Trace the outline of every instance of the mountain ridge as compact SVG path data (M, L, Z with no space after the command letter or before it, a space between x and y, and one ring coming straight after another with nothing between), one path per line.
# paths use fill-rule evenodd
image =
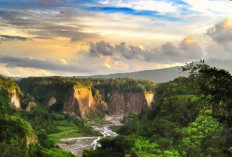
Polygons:
M146 70L131 72L119 73L115 73L103 75L99 75L83 76L76 76L79 78L112 78L110 79L119 78L124 78L128 77L134 79L145 79L151 81L157 82L158 83L162 83L170 81L178 77L183 76L187 77L188 75L188 73L187 72L183 72L179 69L181 68L177 66L177 67L166 68L162 69L156 69Z

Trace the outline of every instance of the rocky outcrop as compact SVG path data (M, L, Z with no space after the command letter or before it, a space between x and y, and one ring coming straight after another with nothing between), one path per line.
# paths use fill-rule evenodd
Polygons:
M135 113L139 113L141 110L146 108L151 105L151 104L153 100L154 94L152 94L141 92L125 92L117 91L113 91L110 93L105 94L105 97L103 96L107 104L108 109L110 113L117 115L125 115L123 114L128 113L132 112Z
M93 97L92 92L90 88L77 88L79 89L74 89L72 93L65 103L64 106L64 112L68 113L70 115L77 115L83 118L85 118L89 115L101 110L105 110L107 109L111 114L118 115L123 115L127 113L133 112L134 113L140 113L141 110L146 108L149 107L154 100L154 94L152 93L138 92L130 92L114 91L105 93L105 91L101 91L101 100L98 100Z
M154 98L154 94L152 93L146 93L145 91L145 98L147 102L147 106L149 106L149 108L154 101L155 101Z
M69 98L67 100L64 105L64 111L72 115L75 114L83 118L86 118L88 115L93 114L98 111L107 109L107 107L105 103L103 101L99 100L95 100L92 94L92 92L90 88L75 88L77 89L73 89L73 91Z
M18 94L16 90L15 89L11 91L8 91L10 99L10 105L18 109L21 107L20 103L20 99Z
M36 133L32 132L30 134L25 137L26 142L25 140L26 146L28 146L33 143L38 143L38 139L35 134Z
M57 102L56 98L54 97L55 96L51 97L48 103L48 107L52 106L53 105Z
M26 107L26 111L29 112L31 112L33 108L37 106L38 105L34 102L29 102L28 106Z

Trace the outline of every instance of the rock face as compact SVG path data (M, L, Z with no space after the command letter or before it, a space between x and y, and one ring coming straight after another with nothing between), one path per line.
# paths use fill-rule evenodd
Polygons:
M64 106L64 111L72 115L75 114L83 118L85 118L89 115L94 113L97 111L108 109L105 103L99 100L95 100L92 94L92 92L90 88L76 88L78 89L74 89L72 93L65 103Z
M33 108L37 106L38 105L34 102L29 102L28 106L26 107L26 111L29 112L31 112Z
M20 103L20 99L18 94L16 90L15 89L11 91L9 91L10 102L10 106L11 105L18 109L21 107Z
M54 97L55 96L51 97L48 103L48 105L49 107L53 105L57 102L56 98Z
M154 94L152 93L145 93L145 98L147 102L147 106L149 106L150 108L151 104L152 103L156 100L154 100Z
M30 133L29 135L25 137L26 142L25 140L26 146L28 146L32 143L38 143L38 139L34 133Z
M151 105L151 103L153 100L154 95L142 92L128 92L114 91L111 93L107 93L104 98L107 104L107 105L109 112L115 115L125 115L123 114L128 113L132 112L135 113L139 113L141 110L146 108Z

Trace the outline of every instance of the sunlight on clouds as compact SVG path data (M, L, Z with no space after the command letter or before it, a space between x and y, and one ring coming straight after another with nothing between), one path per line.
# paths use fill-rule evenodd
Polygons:
M110 66L111 58L107 57L106 58L104 64L104 66L110 69L111 69L111 64Z
M231 27L232 29L232 16L228 17L222 24L223 28L227 28Z
M144 46L143 45L139 45L139 47L142 51L145 50Z
M30 68L16 67L12 68L8 67L4 67L6 66L2 64L0 65L1 73L2 75L16 77L20 77L25 76L23 77L36 76L52 76L56 75L55 73L48 71L44 69L38 69Z
M198 44L199 42L199 41L191 36L188 36L188 37L184 39L184 43L189 44Z
M51 76L52 74L52 73L44 69L40 69L39 72L40 72L42 76Z
M72 59L74 55L75 56L77 52L83 49L88 46L78 43L70 43L68 39L62 40L47 40L37 39L33 39L33 41L30 41L32 40L22 42L20 41L14 41L2 42L1 46L0 47L0 51L2 55L4 54L6 55L13 54L16 56L29 56L33 58L49 58L59 60L65 56L66 59Z
M60 63L65 65L69 63L63 58L59 58L61 59L58 61L62 62Z
M106 67L110 69L111 69L111 65L109 63L105 62L104 66L105 64L105 68Z

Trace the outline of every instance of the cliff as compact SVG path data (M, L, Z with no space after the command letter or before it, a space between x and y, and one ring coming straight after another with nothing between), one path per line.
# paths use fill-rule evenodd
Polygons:
M78 79L74 78L52 77L46 78L29 78L20 80L18 83L24 93L27 93L33 96L37 102L44 105L46 108L58 111L67 113L70 115L77 115L82 118L85 118L100 111L108 109L109 113L119 115L131 112L139 113L141 110L146 108L150 106L154 98L154 94L151 94L154 88L154 84L155 83L143 80L121 79L105 79Z
M107 108L106 104L102 101L101 100L97 100L93 97L92 92L90 88L75 88L72 93L64 104L64 111L70 114L75 114L83 118L85 118L89 116L87 115L93 114L98 111L102 110L106 110Z
M154 94L147 93L143 92L126 92L120 91L116 90L118 91L112 91L111 93L107 93L102 96L104 101L106 101L108 109L111 114L122 115L126 113L130 113L131 112L136 113L140 113L141 110L146 108L150 106L153 100ZM102 93L105 93L103 90Z
M12 90L8 90L8 92L10 100L10 105L18 109L21 107L20 103L20 99L19 94L14 88L14 90L10 91Z
M16 83L11 78L7 78L0 76L0 105L5 105L5 107L8 106L13 107L19 109L21 107L20 102L20 98L22 94L22 93L20 89Z

